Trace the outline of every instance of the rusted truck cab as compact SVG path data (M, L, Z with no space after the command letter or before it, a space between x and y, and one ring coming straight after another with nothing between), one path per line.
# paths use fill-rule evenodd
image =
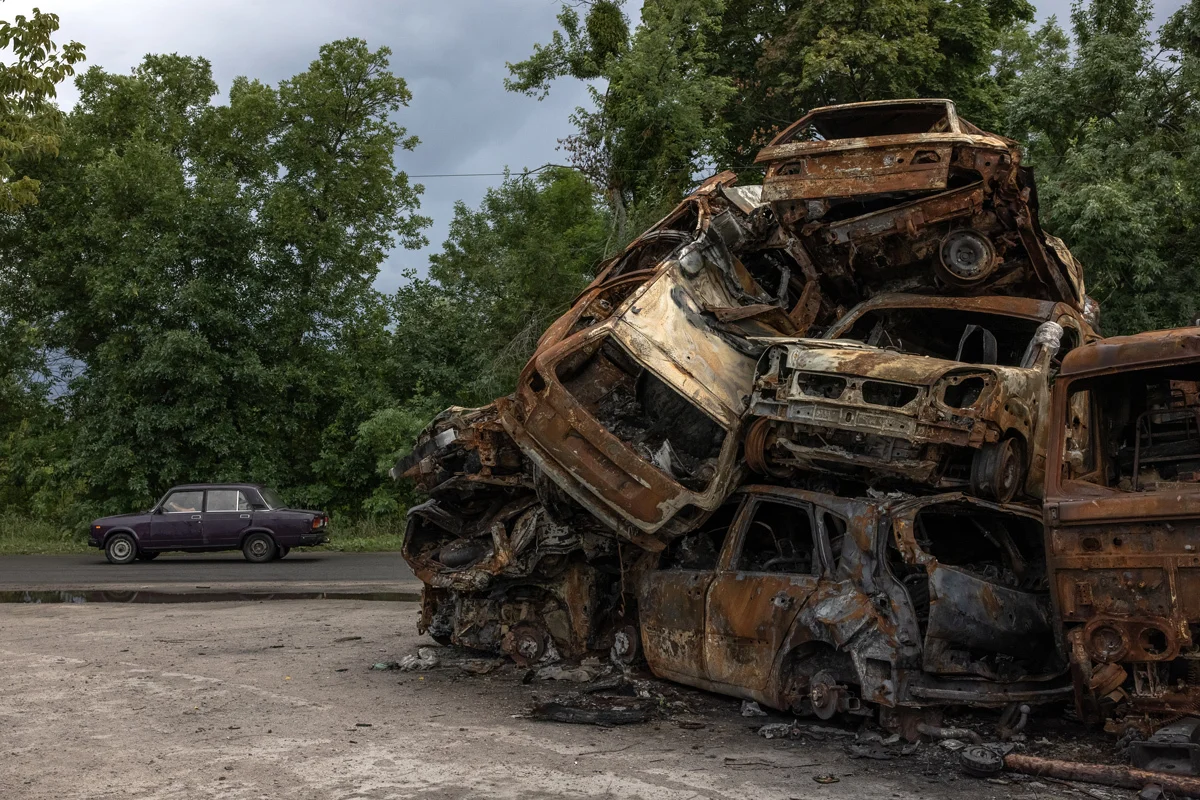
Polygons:
M1185 328L1106 339L1068 354L1052 394L1052 424L1047 453L1045 512L1049 566L1055 600L1069 652L1076 700L1081 718L1120 730L1128 726L1146 729L1162 719L1200 713L1200 328Z
M946 705L1000 706L1063 700L1071 690L1060 677L1065 665L1056 646L1044 569L1042 526L1036 513L1017 506L1002 506L955 493L922 498L894 497L855 500L782 487L746 486L697 530L673 542L639 584L639 611L645 658L657 676L796 712L829 718L839 713L880 713L883 723L897 729Z
M968 488L981 497L1007 503L1020 493L1039 498L1043 488L1045 421L1050 382L1065 352L1096 337L1084 316L1069 304L1010 297L954 298L893 293L879 296L852 309L819 339L777 340L763 353L756 372L749 415L756 418L746 433L746 461L757 472L782 476L791 471L838 474L865 484L900 487Z

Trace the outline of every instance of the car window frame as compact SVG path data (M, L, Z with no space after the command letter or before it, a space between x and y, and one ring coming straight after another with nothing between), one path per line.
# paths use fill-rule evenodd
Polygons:
M204 513L237 513L240 511L239 504L239 497L235 497L235 508L231 509L209 509L209 498L212 493L217 492L232 492L239 496L242 494L242 490L235 488L226 488L209 488L204 490Z
M815 512L818 507L814 503L784 496L764 495L754 495L743 504L735 521L737 528L733 536L727 536L726 547L718 564L717 572L762 576L786 576L793 579L810 578L815 581L827 577L829 573L828 557L829 547L824 535L823 526L819 526ZM759 506L766 502L795 507L808 513L815 547L814 569L807 573L793 573L778 571L745 570L738 567L745 541Z
M207 499L206 493L206 489L182 489L169 491L164 497L158 509L160 513L167 514L192 514L203 513ZM189 511L175 511L166 509L166 504L174 495L193 494L200 494L200 509Z

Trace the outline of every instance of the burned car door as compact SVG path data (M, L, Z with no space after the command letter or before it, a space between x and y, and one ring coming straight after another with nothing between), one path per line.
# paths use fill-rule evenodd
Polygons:
M775 658L788 635L796 615L814 593L827 567L829 544L821 541L811 504L782 497L758 496L743 514L708 593L705 644L705 670L708 680L737 692L760 693L772 682Z
M743 505L744 496L737 496L723 506L699 529L675 540L663 554L658 569L651 572L643 579L638 603L643 647L647 661L654 674L686 683L693 683L704 675L704 633L707 595L731 529Z
M957 493L903 503L891 510L893 538L889 550L889 569L906 587L924 637L923 671L944 676L973 676L1001 682L1051 677L1062 672L1060 653L1056 647L1045 564L1043 527L1037 513L1024 508L987 503Z

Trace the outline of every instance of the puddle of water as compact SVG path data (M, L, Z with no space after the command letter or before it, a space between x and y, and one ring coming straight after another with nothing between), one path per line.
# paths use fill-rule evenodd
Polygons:
M179 603L280 600L358 600L400 602L416 602L420 600L419 593L411 592L210 592L186 593L150 591L67 590L63 591L0 591L0 603L86 603L109 602L134 603Z

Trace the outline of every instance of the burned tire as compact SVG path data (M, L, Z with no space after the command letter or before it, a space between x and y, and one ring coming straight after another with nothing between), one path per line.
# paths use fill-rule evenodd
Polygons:
M157 558L161 554L157 552L150 552L140 551L137 555L137 559L141 561L151 561Z
M105 554L108 561L113 564L122 565L131 563L137 558L138 552L136 542L130 534L124 533L118 533L109 537L105 545Z
M971 482L972 490L977 496L1003 503L1010 502L1023 488L1026 471L1023 443L1017 437L1006 437L998 442L984 445L975 455L972 463Z
M253 563L265 563L274 559L277 552L277 547L272 537L268 534L261 532L257 532L249 535L245 540L242 548L245 559Z

